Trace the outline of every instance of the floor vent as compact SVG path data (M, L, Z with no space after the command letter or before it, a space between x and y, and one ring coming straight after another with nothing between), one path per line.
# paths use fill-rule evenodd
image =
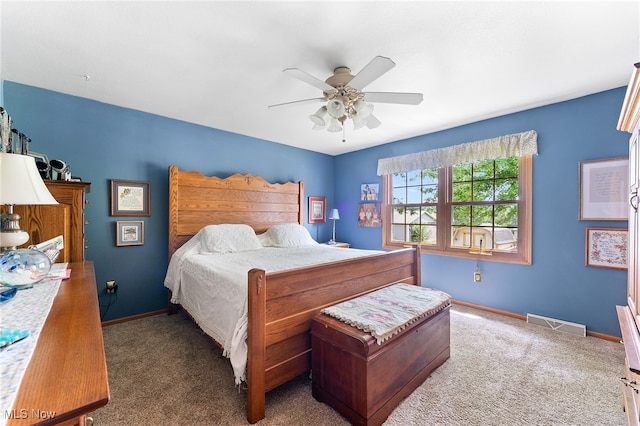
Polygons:
M560 331L579 336L586 337L586 326L584 325L555 319L533 314L527 314L527 323L529 323L541 326L555 330Z

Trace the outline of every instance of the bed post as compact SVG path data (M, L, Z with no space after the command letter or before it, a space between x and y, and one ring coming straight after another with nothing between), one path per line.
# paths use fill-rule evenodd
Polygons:
M178 217L178 175L178 168L174 165L169 165L169 210L168 233L169 237L168 254L168 261L170 261L173 254L178 247L177 247ZM169 315L177 313L177 306L171 302L172 294L171 290L167 289L167 312Z
M304 205L305 207L304 200L304 183L303 181L299 181L298 186L298 223L302 225L304 225Z
M247 419L252 425L265 417L265 395L266 391L265 374L265 350L266 298L266 279L264 270L252 269L248 275L248 320L247 343L248 348L247 377Z
M421 276L421 246L420 244L416 245L415 256L416 256L415 263L416 272L415 270L416 280L417 280L416 285L420 286L422 285Z

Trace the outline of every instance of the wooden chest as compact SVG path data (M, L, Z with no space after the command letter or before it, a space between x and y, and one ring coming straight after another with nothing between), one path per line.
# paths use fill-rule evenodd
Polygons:
M355 425L380 425L403 399L424 382L431 372L447 360L450 355L450 309L448 305L439 312L411 323L403 331L380 344L369 334L322 313L312 319L312 393L314 398L331 406Z

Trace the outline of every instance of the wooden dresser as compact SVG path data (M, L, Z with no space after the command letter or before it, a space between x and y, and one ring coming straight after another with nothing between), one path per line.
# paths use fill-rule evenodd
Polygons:
M628 252L628 271L627 306L616 306L626 354L623 382L623 401L628 425L640 425L640 301L639 264L638 255L640 251L639 235L640 229L640 216L638 212L640 179L640 150L638 145L640 138L640 63L634 64L634 72L628 87L617 129L631 133L629 145L629 185Z
M55 205L14 206L14 212L21 216L20 224L21 228L29 233L30 237L28 244L37 244L60 235L64 237L64 248L56 262L81 262L85 260L84 207L86 203L86 195L90 189L90 183L81 182L52 181L48 180L44 183L59 204Z
M84 425L87 414L107 404L110 396L109 391L106 361L96 286L93 262L70 263L71 278L62 282L40 335L34 352L18 391L13 407L14 418L8 420L7 425L28 425L32 424L47 425L55 424L72 425Z

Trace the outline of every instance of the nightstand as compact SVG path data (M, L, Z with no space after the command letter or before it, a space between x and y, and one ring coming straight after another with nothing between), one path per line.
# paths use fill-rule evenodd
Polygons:
M350 247L350 243L342 242L337 242L334 244L323 243L326 245L329 245L338 248L348 248Z

